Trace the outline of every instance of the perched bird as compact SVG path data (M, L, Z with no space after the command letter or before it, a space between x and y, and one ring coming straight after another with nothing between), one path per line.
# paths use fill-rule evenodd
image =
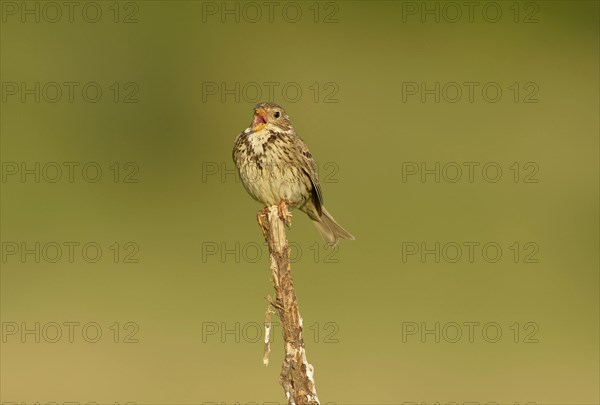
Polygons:
M336 245L339 239L353 240L355 238L337 223L323 205L323 198L314 160L303 140L297 135L286 112L277 104L270 102L264 102L255 106L252 124L237 137L233 151L233 159L245 188L254 199L267 206L280 204L284 201L289 207L297 208L306 213L314 222L326 242L330 245Z

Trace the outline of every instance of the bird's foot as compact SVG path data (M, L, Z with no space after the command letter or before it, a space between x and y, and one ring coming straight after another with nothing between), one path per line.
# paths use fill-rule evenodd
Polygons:
M279 215L283 220L286 225L286 226L290 227L291 225L291 221L292 215L289 211L288 208L288 204L289 204L286 200L282 200L278 205Z
M258 211L257 216L257 221L261 229L264 238L267 239L267 234L268 230L266 226L263 224L262 219L267 217L267 207L265 207L265 208Z

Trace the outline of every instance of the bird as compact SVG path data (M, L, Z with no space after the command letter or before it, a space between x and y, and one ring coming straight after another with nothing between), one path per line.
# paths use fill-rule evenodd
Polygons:
M234 146L232 156L240 178L247 192L256 200L266 206L285 204L289 207L298 209L309 216L328 245L335 246L340 239L355 240L353 236L335 221L323 204L323 195L319 181L315 162L304 141L297 135L288 115L282 107L272 102L263 102L255 105L253 119L250 126L237 136Z

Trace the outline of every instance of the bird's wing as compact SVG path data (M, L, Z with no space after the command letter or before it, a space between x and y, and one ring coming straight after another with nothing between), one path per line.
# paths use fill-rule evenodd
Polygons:
M237 155L238 155L247 147L243 144L247 141L247 137L250 129L246 129L238 135L234 143L234 146L232 152L232 156L233 160L237 165Z
M319 215L322 215L323 197L317 173L317 168L314 160L305 143L299 138L297 138L299 160L302 164L302 168L310 180L313 186L312 193L314 203Z

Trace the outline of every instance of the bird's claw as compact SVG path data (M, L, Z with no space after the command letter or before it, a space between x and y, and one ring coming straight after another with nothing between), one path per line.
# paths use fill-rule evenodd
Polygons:
M288 203L284 200L282 200L278 205L279 215L283 220L286 225L286 226L290 227L291 225L291 221L292 215L289 211L287 207L288 207Z
M257 214L257 221L260 227L262 232L265 239L267 239L267 229L264 225L261 218L266 217L267 213L267 208L265 208L260 210L259 210Z

